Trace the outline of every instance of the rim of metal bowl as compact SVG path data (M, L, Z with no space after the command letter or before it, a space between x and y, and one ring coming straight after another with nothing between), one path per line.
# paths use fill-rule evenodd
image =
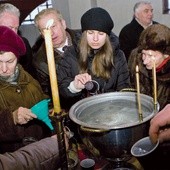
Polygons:
M152 111L153 109L152 114L151 114L143 119L143 121L139 121L125 124L117 125L105 126L107 125L95 125L97 124L92 125L77 119L77 112L79 112L78 115L80 115L83 110L84 109L93 105L96 100L97 99L99 103L103 101L108 101L111 99L118 100L123 98L121 97L127 97L128 95L128 99L132 99L136 98L137 93L135 92L109 92L107 93L99 94L97 95L88 97L81 100L76 103L70 108L69 112L69 116L71 120L81 126L88 127L86 128L100 129L104 129L109 130L114 129L118 129L130 127L142 124L147 121L149 120L158 112L159 108L159 104L157 104L157 108L156 110L154 109L153 98L149 96L144 94L140 94L141 96L141 102L148 103L150 107L151 105ZM153 104L153 108L152 109L152 104Z

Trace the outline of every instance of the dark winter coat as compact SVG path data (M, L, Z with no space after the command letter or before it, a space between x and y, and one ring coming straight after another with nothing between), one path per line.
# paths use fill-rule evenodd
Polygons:
M86 97L86 91L84 90L80 92L76 93L71 93L69 89L68 88L69 84L74 80L75 76L79 74L78 55L77 49L74 48L75 46L67 49L64 56L60 62L59 62L57 71L58 75L58 79L59 89L60 95L65 98L69 101L72 101L72 104L81 99L85 97ZM123 52L119 49L119 42L117 37L112 33L110 38L114 49L116 54L114 60L114 66L111 73L111 78L108 80L104 80L104 79L100 77L96 77L92 76L92 79L97 81L99 83L100 89L100 93L112 92L121 90L121 89L129 87L129 73L127 65L126 59ZM89 70L91 69L91 65L94 58L94 55L88 56L88 60Z
M57 170L60 166L59 151L58 147L58 143L56 139L50 138L45 138L47 139L42 139L42 140L26 146L12 153L10 153L0 154L0 169L3 170Z
M140 35L144 29L136 20L134 17L133 19L130 23L123 27L121 31L120 30L119 38L121 51L122 49L125 54L125 56L128 62L128 60L129 56L132 50L136 48L139 40ZM153 24L157 24L157 22L153 21Z
M21 37L24 42L26 48L26 52L25 55L21 56L18 61L19 63L20 64L21 64L24 69L25 70L35 78L35 70L33 66L33 54L32 49L30 45L28 40L24 37L21 36Z
M36 78L39 82L44 92L50 96L51 96L51 91L49 75L48 66L46 51L45 42L43 42L40 47L36 54L35 52L34 57L33 63L35 70L36 68ZM69 34L71 39L70 40L71 46L73 42L71 41L77 42L73 39L76 39L77 41L76 34L81 34L81 32L80 30L76 30L66 29L67 33ZM58 63L59 62L63 55L62 53L56 50L54 50L54 60L55 58L56 68Z
M28 122L27 124L23 125L15 125L13 121L12 112L17 109L21 106L22 107L30 108L39 101L48 97L43 92L38 82L30 76L27 72L23 70L22 66L19 65L19 72L20 70L18 82L17 84L11 84L0 81L0 122L1 120L0 127L0 152L2 153L8 151L14 151L22 146L23 146L23 139L26 137L33 137L37 140L39 140L49 135L50 131L48 127L42 122L40 120L34 119Z

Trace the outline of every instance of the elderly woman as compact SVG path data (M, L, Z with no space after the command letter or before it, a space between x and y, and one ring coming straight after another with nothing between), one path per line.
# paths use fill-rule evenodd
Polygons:
M141 92L148 95L153 96L153 79L152 72L153 62L155 62L156 70L157 85L157 89L158 101L162 109L166 104L170 103L170 28L160 24L156 24L149 27L145 30L142 33L140 37L139 43L137 48L132 51L128 64L129 65L131 81L134 88L136 87L135 74L135 68L138 63L139 67L140 81Z
M18 62L19 57L25 54L26 49L22 39L12 30L4 26L0 26L0 119L1 123L0 132L0 152L3 153L9 151L14 151L24 145L25 139L30 139L39 140L45 137L50 135L50 130L44 123L37 119L36 120L36 115L33 114L30 109L32 106L43 99L48 98L48 96L44 95L38 82L29 75L22 67Z

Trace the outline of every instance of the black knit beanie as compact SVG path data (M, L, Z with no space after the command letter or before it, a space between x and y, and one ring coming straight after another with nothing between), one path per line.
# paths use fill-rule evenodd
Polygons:
M112 31L114 25L113 21L111 17L107 11L99 7L94 7L96 8L92 8L86 12L85 12L81 18L81 22L82 32L84 32L86 30L95 30L107 33L109 36L111 32L111 29Z

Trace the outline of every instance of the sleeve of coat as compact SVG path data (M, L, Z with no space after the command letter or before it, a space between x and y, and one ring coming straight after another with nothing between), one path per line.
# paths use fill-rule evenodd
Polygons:
M18 139L22 139L24 134L24 129L21 125L20 127L14 124L13 120L12 111L11 113L9 109L5 109L7 110L1 110L0 113L0 121L1 119L0 128L0 142L7 141L7 140L10 141Z
M79 74L78 67L79 67L78 64L77 55L78 55L75 50L73 46L69 47L71 48L67 48L67 52L66 50L64 56L60 62L58 64L57 73L58 79L59 91L61 96L67 99L68 98L73 98L81 95L81 92L75 93L70 92L70 90L68 88L71 82L74 80L75 76Z
M42 170L40 169L49 170L57 170L55 169L59 168L59 158L58 143L56 139L52 138L48 137L50 138L41 139L43 140L31 144L24 147L12 153L6 153L2 155L1 153L0 158L0 169L5 170L10 170L8 169L17 170Z

